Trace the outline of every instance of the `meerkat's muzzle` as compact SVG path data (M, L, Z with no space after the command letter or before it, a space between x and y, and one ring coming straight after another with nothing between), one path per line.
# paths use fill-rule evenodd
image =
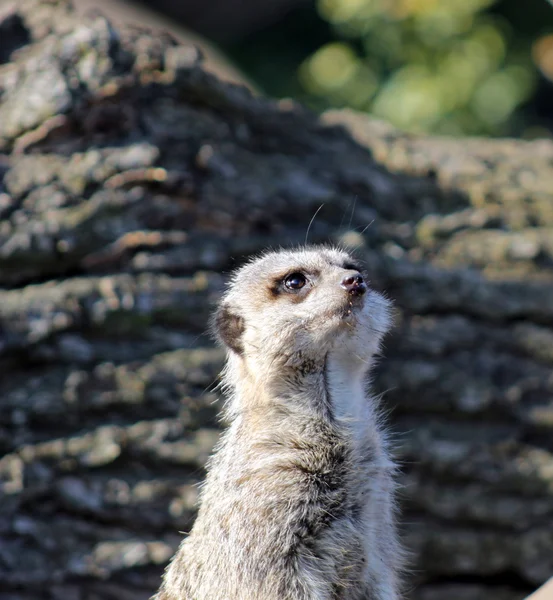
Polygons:
M367 286L362 276L358 273L351 275L347 275L343 278L341 283L341 287L345 289L350 296L361 296L365 294L367 290Z
M345 275L342 279L340 286L346 291L346 305L344 308L342 316L346 321L350 321L353 316L354 309L359 308L364 304L364 297L368 289L368 288L362 276L358 273Z

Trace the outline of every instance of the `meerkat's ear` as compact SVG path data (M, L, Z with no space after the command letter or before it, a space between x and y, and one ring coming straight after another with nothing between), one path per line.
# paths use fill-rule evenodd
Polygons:
M216 335L225 345L238 354L242 354L244 350L242 341L242 337L244 330L244 319L240 316L236 314L226 305L222 304L215 314L213 321L213 328Z

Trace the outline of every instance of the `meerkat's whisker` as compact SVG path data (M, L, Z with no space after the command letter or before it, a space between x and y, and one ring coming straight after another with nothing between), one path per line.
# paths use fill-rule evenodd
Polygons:
M307 244L308 242L308 237L310 229L317 215L323 207L324 203L323 202L315 212L308 225L305 237L305 242L303 243Z
M360 233L360 235L363 235L368 228L374 223L374 219L373 219L366 225Z
M357 194L354 198L354 200L352 210L350 215L350 219L348 227L348 229L351 229L351 227L353 219L355 209L357 200Z

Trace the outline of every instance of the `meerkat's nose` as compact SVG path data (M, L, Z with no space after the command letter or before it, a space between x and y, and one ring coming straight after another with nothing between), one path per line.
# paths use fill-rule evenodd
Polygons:
M346 275L342 280L341 285L350 295L359 296L365 294L367 290L367 286L364 281L362 276L358 273L350 275Z

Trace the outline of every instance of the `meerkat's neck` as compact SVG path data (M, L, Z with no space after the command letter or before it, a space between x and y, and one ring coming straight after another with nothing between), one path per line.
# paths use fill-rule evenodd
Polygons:
M365 390L366 384L366 371L345 355L328 355L325 360L308 372L295 369L288 371L281 369L277 379L269 381L250 368L248 376L243 369L238 376L233 376L233 368L227 370L227 385L232 391L228 415L232 421L237 417L242 421L254 421L257 429L265 429L268 434L279 420L287 427L301 427L307 423L323 422L346 433L355 444L362 443L367 436L372 436L376 429L375 411ZM274 433L281 437L284 431L276 429Z
M376 424L376 413L372 398L367 394L367 376L366 369L361 369L349 356L332 354L327 357L325 375L325 387L333 413L334 419L350 432L357 442L362 442L366 437L374 432Z

